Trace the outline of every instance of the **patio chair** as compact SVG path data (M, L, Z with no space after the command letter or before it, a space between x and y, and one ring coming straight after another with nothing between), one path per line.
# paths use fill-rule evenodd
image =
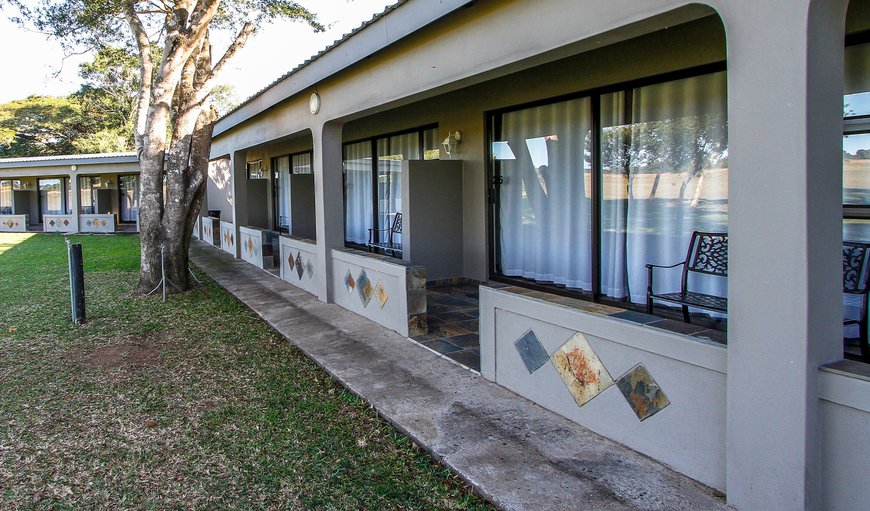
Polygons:
M857 319L844 318L843 326L858 325L861 360L865 362L870 362L870 345L868 339L868 293L870 293L870 260L868 253L870 249L870 244L846 241L843 244L843 293L860 297L860 312ZM844 336L844 343L851 339Z
M369 235L367 246L370 250L375 249L379 249L389 251L393 257L401 257L403 248L401 242L396 242L394 239L395 234L402 235L402 213L396 213L391 227L383 229L368 229ZM380 241L382 231L387 233L386 241Z
M647 314L653 314L653 301L657 300L681 305L684 321L690 324L689 306L720 313L727 313L727 298L703 293L690 291L688 287L688 278L690 273L703 274L727 278L728 264L728 233L712 233L695 231L692 235L685 260L671 265L663 265L645 264L648 274L647 297ZM683 266L680 292L657 294L653 292L653 277L655 268L672 268Z

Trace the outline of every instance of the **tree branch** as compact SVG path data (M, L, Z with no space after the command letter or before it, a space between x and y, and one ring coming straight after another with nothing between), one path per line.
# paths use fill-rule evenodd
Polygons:
M134 139L137 153L141 153L151 96L151 86L153 79L154 66L151 45L146 31L138 15L135 11L134 0L128 0L124 6L126 18L136 41L140 59L140 72L141 80L138 103L136 109L137 113L134 129Z

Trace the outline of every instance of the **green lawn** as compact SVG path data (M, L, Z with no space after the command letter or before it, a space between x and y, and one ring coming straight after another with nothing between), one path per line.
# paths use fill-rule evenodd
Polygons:
M73 241L82 242L85 262L88 324L78 327L71 324L64 236L0 234L0 509L490 509L447 470L432 463L428 455L380 419L368 405L344 389L230 295L210 281L163 304L158 297L140 297L134 293L138 269L138 236L74 236Z

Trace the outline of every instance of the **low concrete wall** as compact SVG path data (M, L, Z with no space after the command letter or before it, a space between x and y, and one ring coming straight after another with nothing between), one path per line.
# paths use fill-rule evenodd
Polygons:
M393 258L350 249L332 250L332 277L331 282L335 303L406 336L425 334L427 329L426 313L425 268Z
M43 214L43 232L73 232L74 224L72 215L55 215Z
M195 239L200 239L201 237L201 230L200 219L198 216L194 224L192 233L192 237Z
M322 284L322 280L325 276L323 269L318 266L317 247L315 242L282 235L280 239L280 275L282 279L308 292L316 295Z
M203 216L201 219L201 227L202 239L213 246L221 246L221 237L219 220L213 217Z
M222 249L235 257L238 257L237 250L237 243L234 225L230 222L220 221L220 245Z
M95 233L115 233L115 216L111 214L82 214L79 218L79 228L80 232Z
M28 226L29 216L25 214L26 215L0 215L0 232L25 232Z
M726 349L722 346L610 316L615 309L589 304L587 311L507 291L480 286L481 369L484 376L541 405L604 435L665 463L705 484L721 490L725 488Z
M821 369L819 375L820 414L822 434L822 493L824 500L823 508L829 510L866 509L868 505L866 476L870 470L870 393L870 368L858 362L843 361Z
M261 229L242 226L239 230L239 236L241 243L241 259L259 268L264 269L263 254L263 233Z

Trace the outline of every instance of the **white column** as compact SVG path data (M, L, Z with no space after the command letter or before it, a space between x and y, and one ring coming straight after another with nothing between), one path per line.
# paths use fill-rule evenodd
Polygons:
M79 232L79 224L80 226L79 216L81 212L80 203L81 190L78 176L73 172L69 172L71 195L71 202L70 206L71 214L72 232Z
M729 116L729 309L727 415L727 492L729 503L740 509L790 510L819 508L821 500L819 412L817 386L818 365L841 356L841 157L844 0L755 1L724 4L722 14L728 34Z
M318 257L318 267L323 268L324 276L317 294L320 300L329 303L333 302L332 291L332 249L344 247L344 212L342 158L342 125L338 123L328 123L322 126L312 128L313 144L313 161L315 177L315 196Z
M231 219L222 218L223 221L232 221L235 233L235 239L239 241L240 235L240 227L248 224L247 184L246 161L246 151L234 151L230 162L231 168L230 170L232 178L232 193L233 215ZM235 257L240 259L240 249L241 243L237 241L235 245Z

